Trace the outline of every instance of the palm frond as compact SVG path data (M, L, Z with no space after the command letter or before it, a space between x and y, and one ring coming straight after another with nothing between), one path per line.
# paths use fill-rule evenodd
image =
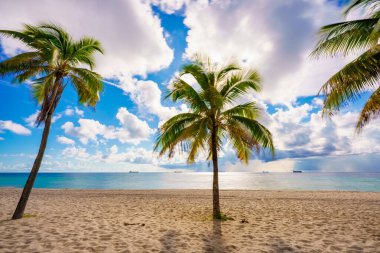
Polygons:
M21 72L25 71L31 68L40 68L44 63L44 62L40 57L39 53L37 52L25 52L8 59L0 63L0 76L3 76L7 74L17 74Z
M359 52L374 46L378 44L378 36L373 36L373 32L380 18L368 18L370 19L365 19L349 21L334 24L325 26L321 28L320 33L320 39L316 47L311 54L312 57L316 57L324 55L329 55L333 56L341 54L346 55L350 53Z
M352 102L357 100L363 92L372 88L378 86L380 77L380 45L378 45L374 48L369 50L347 65L341 70L329 79L321 88L320 92L326 96L323 110L324 114L328 113L332 115L334 111L338 111L340 107L348 105L348 102Z
M232 144L236 152L238 158L246 164L248 164L250 158L253 150L254 148L257 153L260 152L260 146L247 129L241 124L235 121L231 120L229 120L227 126L228 134Z
M95 52L104 53L104 51L100 44L100 42L90 37L82 37L78 42L74 43L73 42L73 47L72 54L69 59L70 62L75 63L83 63L88 65L91 69L94 67L95 63L94 54Z
M87 84L88 88L94 92L98 93L103 91L103 86L102 81L101 83L102 78L99 74L93 71L83 68L69 68L69 71L79 77Z
M363 130L364 126L368 124L371 120L376 119L380 114L380 88L376 88L378 89L374 92L372 94L361 111L359 119L356 125L356 132L359 133Z
M229 74L234 71L240 70L242 69L238 66L234 64L230 64L220 70L216 75L217 77L218 82L222 81L223 79L224 78Z
M80 103L94 107L96 107L95 106L99 100L99 90L93 87L99 86L98 85L100 84L96 85L87 79L83 79L82 77L71 74L69 76L70 80L72 83L77 92L79 100Z
M246 117L252 119L259 117L260 113L260 109L257 107L255 102L248 102L250 103L241 104L227 110L221 113L221 117L228 119L232 116L241 116Z
M254 137L258 144L260 144L263 148L268 149L274 156L274 150L275 150L272 138L272 133L271 135L270 131L257 121L255 120L240 116L232 116L231 119L236 121L242 124L251 134Z
M33 81L32 88L33 95L39 104L41 104L46 96L49 95L46 93L50 93L48 91L52 89L54 81L54 74L49 74L49 75L42 77Z
M217 153L221 148L224 140L229 137L232 141L238 158L247 163L253 151L259 152L262 148L269 149L274 154L274 148L271 133L255 119L259 117L260 111L254 102L237 105L224 111L227 103L236 104L236 98L247 93L248 90L260 91L260 78L257 72L253 70L244 72L236 65L230 64L223 68L219 69L208 60L207 62L196 61L183 67L181 74L173 83L173 89L166 98L170 97L175 101L179 100L189 105L191 112L174 116L161 126L154 149L159 151L160 156L168 152L171 158L178 145L182 150L189 151L188 163L194 162L197 154L201 150L208 152L208 160L216 153L211 151L216 149ZM187 73L193 76L201 88L199 91L195 89L180 77Z
M171 97L174 102L178 100L182 100L188 104L192 110L197 111L207 111L208 109L207 105L205 103L198 93L196 92L194 88L181 78L176 78L173 83L173 87L172 91L168 94L166 98Z
M247 93L247 91L251 89L258 92L262 89L260 83L261 79L259 75L256 71L249 71L246 75L236 74L231 77L222 88L221 93L225 101L225 103L231 103L239 97Z
M200 149L201 149L205 150L205 146L208 135L207 127L208 123L208 118L204 118L200 120L200 121L195 134L194 133L194 138L190 146L188 160L187 160L190 164L194 162L197 154Z
M16 39L22 42L26 45L32 45L35 41L35 39L27 34L26 34L21 31L4 30L0 30L0 35L3 35L1 36L6 37Z
M175 146L180 143L185 142L194 137L199 130L199 126L202 119L197 115L191 115L186 113L184 114L180 114L172 118L162 126L160 130L161 132L156 141L156 146L155 144L154 150L160 149L159 156L163 155L165 152L169 151L169 157L172 157Z
M188 74L192 75L203 90L205 90L207 89L209 85L209 81L207 77L207 73L204 70L203 66L199 65L201 64L194 63L190 63L183 66L181 71L180 76L182 76L186 74Z
M33 95L41 105L41 109L37 119L37 123L41 123L47 119L47 115L54 112L65 86L63 81L69 78L78 93L80 102L91 106L95 106L99 99L99 92L103 91L103 86L100 75L92 71L85 68L78 68L77 65L83 63L89 65L91 69L94 64L94 52L103 52L100 43L96 40L88 37L84 37L78 41L74 41L70 35L60 26L53 24L43 24L35 26L26 24L21 31L0 30L0 35L17 39L24 43L31 50L15 56L0 63L0 76L5 76L10 74L14 76L14 81L20 83L30 79L32 81Z
M45 32L46 36L50 36L49 40L51 44L55 47L59 49L60 53L60 57L63 59L68 59L71 54L73 50L73 41L70 35L61 27L55 24L50 23L46 23L38 26L38 29L40 29Z
M374 10L378 9L380 4L378 0L352 0L350 4L347 7L344 12L344 15L346 15L351 11L354 9L359 8L361 8L371 6Z

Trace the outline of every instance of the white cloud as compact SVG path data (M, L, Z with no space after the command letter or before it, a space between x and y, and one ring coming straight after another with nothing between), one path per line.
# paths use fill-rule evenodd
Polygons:
M90 154L86 148L74 146L63 149L62 155L69 158L75 158L78 160L90 160L93 162L103 163L108 165L113 164L150 164L154 166L167 165L182 165L186 163L188 154L184 152L185 153L178 153L174 158L170 159L166 156L162 157L158 157L158 153L146 148L138 147L121 148L116 145L112 145L112 146L104 151L97 150L91 153ZM207 155L201 154L197 157L197 161L205 162Z
M179 108L167 106L163 106L161 102L162 93L156 82L150 81L136 81L136 89L131 95L133 101L139 106L139 110L143 112L143 111L148 112L151 114L157 115L161 121L165 121L174 116L180 113L187 112L188 108L184 105Z
M66 108L64 112L65 115L68 116L73 116L75 114L79 116L79 117L83 117L84 115L84 111L79 109L80 108L76 107L74 109L69 106L69 107Z
M77 128L72 122L67 122L61 126L66 134L79 138L80 142L87 144L89 140L96 142L98 142L98 136L100 136L104 139L115 139L123 143L127 143L138 144L142 141L147 140L154 132L145 121L140 120L137 116L131 113L125 108L120 107L116 116L120 123L120 127L111 126L104 125L98 121L90 119L79 119Z
M31 127L35 127L36 125L35 123L38 115L40 111L38 109L37 111L26 118L24 119L28 126ZM55 121L61 118L62 116L63 115L59 113L55 113L57 114L53 115L52 119L52 123L53 123L57 122Z
M57 141L62 144L70 145L74 145L75 143L75 141L71 139L64 136L57 136Z
M313 105L317 107L322 107L324 103L323 99L316 97L314 99L313 97L312 104Z
M124 152L118 152L118 149L116 145L113 145L109 150L108 154L102 157L102 161L110 163L121 162L125 162L143 164L154 163L154 156L152 151L142 148L130 148L128 149Z
M75 109L75 113L80 117L83 117L84 115L84 111L79 109L78 108L78 107L73 108Z
M159 7L160 9L169 14L172 14L179 10L185 6L185 4L187 4L192 0L150 0L152 4Z
M98 121L97 121L90 119L79 119L79 126L77 127L76 128L72 122L67 122L63 124L61 128L63 129L66 134L77 137L83 144L87 144L89 140L95 141L96 143L97 139L97 135L101 135L104 134L106 127Z
M105 51L105 56L97 55L97 70L106 77L140 74L145 75L149 72L157 71L169 65L173 58L173 52L168 46L165 40L159 18L155 16L148 1L115 1L111 4L107 1L98 1L86 0L78 1L72 0L62 1L36 0L22 0L16 2L12 0L5 0L0 2L0 9L4 10L0 23L0 29L19 29L23 23L32 24L49 21L61 24L76 38L86 35L94 37L101 41ZM7 55L13 55L23 46L17 41L1 38L3 50ZM59 15L56 14L59 9Z
M31 133L31 131L23 126L19 124L12 122L14 121L6 120L7 121L0 120L0 131L3 130L8 130L16 134L23 135L30 135Z
M137 144L143 140L147 139L156 131L149 127L146 121L142 121L135 115L131 113L125 108L121 107L118 111L116 117L119 121L122 127L115 132L110 132L108 137L105 135L106 138L112 138L113 135L122 142L128 142L132 143Z
M273 103L282 103L289 104L299 96L316 95L320 87L344 62L342 59L334 59L314 61L308 57L316 42L316 33L322 25L341 20L341 9L326 1L320 0L303 1L299 0L284 1L250 0L234 1L222 0L220 1L190 1L185 11L185 23L189 28L187 40L188 45L185 56L190 57L196 53L205 53L215 61L224 63L229 60L235 60L245 67L258 69L263 77L264 88L261 97ZM173 5L173 9L181 4Z
M279 109L271 115L266 115L268 120L267 126L272 133L276 148L280 157L302 157L332 155L342 155L380 152L380 129L377 127L380 122L380 118L374 121L366 127L361 135L355 135L355 125L359 115L357 112L343 112L331 118L322 118L322 114L320 110L320 104L318 100L313 100L310 105L306 103L301 105L290 106L285 109Z
M74 110L70 108L66 108L68 109L65 109L64 114L67 116L73 116L74 114Z
M65 149L62 151L63 159L70 158L69 162L63 162L51 161L50 164L44 164L50 166L43 166L43 168L47 168L52 167L67 171L89 171L93 172L100 171L127 172L131 170L143 172L166 172L171 170L160 167L156 161L152 152L152 151L142 148L130 148L124 151L119 152L119 148L115 144L105 152L96 151L93 155L89 153L86 148L73 146Z
M158 84L150 80L139 80L133 79L126 78L128 79L122 79L120 85L113 85L122 89L126 94L130 95L132 100L138 107L140 113L145 116L148 115L156 115L161 122L165 121L174 116L180 113L188 112L188 107L184 104L179 107L171 106L164 106L161 101L162 97L162 92L159 87Z
M342 112L329 119L328 117L322 118L321 106L324 102L319 98L315 98L310 103L296 104L292 104L276 108L274 113L270 114L265 109L260 120L272 133L275 146L277 159L334 156L344 156L356 154L372 153L376 153L380 152L380 128L377 127L380 123L380 119L375 120L365 127L363 132L359 135L355 134L355 125L359 116L359 112ZM224 157L221 160L232 163L237 160L235 152L228 140L221 151ZM267 108L267 106L261 99L256 102L263 108ZM269 157L260 154L258 157L268 159Z
M85 148L83 148L72 146L74 147L69 147L65 148L62 152L63 155L70 158L88 158L90 156L87 152Z

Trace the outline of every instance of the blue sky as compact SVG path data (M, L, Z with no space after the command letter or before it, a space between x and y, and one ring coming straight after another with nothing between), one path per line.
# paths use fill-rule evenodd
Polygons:
M97 69L105 78L105 89L95 110L79 105L75 91L69 85L66 89L56 112L43 165L41 171L163 171L180 168L201 171L211 170L201 155L195 165L186 165L186 154L179 154L174 159L158 158L152 149L158 126L170 117L187 110L186 106L162 100L171 81L180 67L196 53L200 52L211 57L217 63L233 60L245 67L258 69L263 78L263 92L259 94L249 94L241 101L255 101L263 107L262 121L272 131L277 150L275 159L265 155L253 156L248 166L238 163L230 144L226 141L221 154L221 169L227 171L289 171L293 169L332 171L377 171L376 165L380 159L380 131L376 122L367 127L361 136L354 135L354 126L358 111L368 95L330 120L321 118L321 97L314 97L325 80L349 60L341 58L313 60L308 56L317 40L315 34L321 25L343 20L341 13L344 1L260 1L163 1L117 1L112 3L104 1L64 1L48 1L38 0L18 2L7 0L0 2L3 17L0 21L0 29L19 29L23 23L56 22L62 25L76 38L87 34L102 40L106 55L97 57ZM28 84L11 84L12 76L0 79L0 171L29 171L40 142L42 127L34 127L33 121L39 106L32 98ZM2 38L0 46L0 60L5 59L25 49L19 42ZM55 9L60 9L59 15L52 14ZM361 13L355 13L351 18L359 17Z

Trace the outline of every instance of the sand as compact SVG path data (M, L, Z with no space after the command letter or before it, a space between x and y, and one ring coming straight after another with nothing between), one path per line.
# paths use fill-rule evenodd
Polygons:
M221 191L221 201L222 211L235 220L216 222L210 220L211 206L211 190L165 190L143 191L119 190L59 190L33 189L26 211L29 217L14 221L9 220L19 197L20 189L2 188L0 192L0 252L372 252L380 252L380 193L301 191ZM240 223L243 218L249 223Z

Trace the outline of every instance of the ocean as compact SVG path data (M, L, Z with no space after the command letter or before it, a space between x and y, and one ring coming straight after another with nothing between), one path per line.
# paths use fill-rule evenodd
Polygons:
M211 189L212 183L212 173L206 172L162 173L155 173L150 173L39 173L34 186L36 188L50 188L91 189ZM380 173L351 173L347 172L341 173L258 173L233 172L219 172L220 189L257 190L332 190L355 191L367 191L380 192ZM22 188L27 178L28 173L0 173L0 187L11 187Z

